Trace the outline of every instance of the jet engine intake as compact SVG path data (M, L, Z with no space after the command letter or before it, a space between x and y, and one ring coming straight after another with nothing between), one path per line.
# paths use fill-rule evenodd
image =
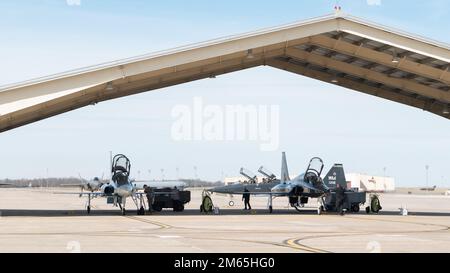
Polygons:
M104 194L106 195L110 195L114 194L115 189L114 188L113 186L106 186L104 189Z

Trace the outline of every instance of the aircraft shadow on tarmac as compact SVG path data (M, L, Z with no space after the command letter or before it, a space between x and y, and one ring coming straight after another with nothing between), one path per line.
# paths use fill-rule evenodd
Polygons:
M219 215L201 213L199 210L189 209L182 212L174 212L170 210L164 210L161 212L155 212L152 214L148 214L145 216L159 216L172 217L195 216L241 216L264 215L268 216L270 215L296 215L300 216L305 215L317 215L317 211L312 209L305 209L300 212L293 210L274 210L272 214L271 214L266 210L262 209L258 209L250 211L246 211L241 209L227 209L221 210ZM0 217L79 217L86 216L84 217L107 216L121 216L121 211L113 210L93 210L89 216L85 210L25 210L27 209L15 210L7 209L5 210L0 210ZM409 212L409 216L421 216L448 217L450 216L450 212ZM384 211L379 213L379 215L398 216L401 214L397 211ZM135 212L130 210L127 214L129 216L138 216ZM348 215L366 215L366 212L361 212L357 214L352 213ZM330 212L324 215L336 215L336 213Z

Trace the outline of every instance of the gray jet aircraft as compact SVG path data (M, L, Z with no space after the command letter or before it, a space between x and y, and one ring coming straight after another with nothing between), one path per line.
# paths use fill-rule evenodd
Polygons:
M83 179L80 177L81 182L77 184L63 184L60 186L65 187L77 187L81 188L82 193L83 191L92 192L90 193L96 192L100 190L104 183L97 177L93 178L95 179L89 180Z
M111 181L107 183L102 183L102 184L97 191L91 190L89 192L73 193L64 193L67 194L79 194L80 196L87 196L88 198L86 207L88 214L91 212L91 199L98 197L103 197L107 198L107 203L117 206L121 209L123 215L125 215L126 211L125 207L127 198L131 197L136 206L138 211L138 215L142 215L145 214L145 203L143 199L144 193L140 193L129 178L131 169L130 160L125 155L119 154L112 159L111 176Z
M323 203L322 197L330 193L330 188L325 184L339 183L342 184L347 182L341 181L344 173L342 165L337 165L333 166L326 176L326 183L322 179L321 175L323 170L324 165L322 159L316 157L311 159L306 172L291 180L289 174L286 157L284 151L282 156L281 179L277 179L272 175L268 174L263 167L258 170L268 178L272 178L265 183L255 183L255 179L250 179L251 184L238 184L211 189L210 192L214 193L234 195L243 194L246 188L251 195L262 196L268 196L268 204L269 212L272 213L273 209L272 204L273 198L280 197L288 197L290 205L298 211L306 204L310 198L317 198ZM323 207L319 205L319 209Z

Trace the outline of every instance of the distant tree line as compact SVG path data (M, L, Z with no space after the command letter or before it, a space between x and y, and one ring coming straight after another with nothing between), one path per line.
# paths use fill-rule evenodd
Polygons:
M0 180L0 185L4 184L5 185L10 185L13 187L58 187L74 185L78 185L83 181L78 178L43 178L41 179L16 179L14 180L10 179L6 179ZM188 179L180 179L184 182L190 187L213 187L222 186L224 182L217 181L219 182L212 182L200 180ZM105 183L109 181L104 180Z
M38 179L13 179L15 180L8 179L0 180L0 184L10 185L14 187L59 187L63 185L76 185L81 183L81 180L78 178L42 178Z
M180 180L186 183L188 187L192 188L197 187L214 187L223 186L224 184L224 183L219 181L215 182L206 181L190 179L182 179Z

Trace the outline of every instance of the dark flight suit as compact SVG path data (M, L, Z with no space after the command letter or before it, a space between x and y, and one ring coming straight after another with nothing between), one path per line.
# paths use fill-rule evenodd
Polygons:
M245 206L245 210L247 210L247 206L248 206L248 210L251 210L250 199L250 194L248 190L247 189L243 192L246 192L243 194L243 198Z
M342 215L344 214L344 210L343 210L345 199L345 189L341 186L340 186L336 188L336 208L337 212L341 214Z
M150 187L146 187L144 190L144 191L146 194L148 202L149 210L148 208L149 212L152 212L153 208L152 208L154 197L154 193L152 188Z

